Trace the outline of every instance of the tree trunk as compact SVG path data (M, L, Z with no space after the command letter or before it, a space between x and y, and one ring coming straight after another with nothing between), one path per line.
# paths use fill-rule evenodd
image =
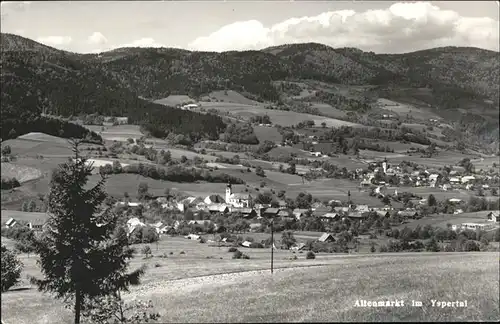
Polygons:
M78 287L76 288L75 297L75 324L80 324L80 320L81 304L81 297L80 288Z

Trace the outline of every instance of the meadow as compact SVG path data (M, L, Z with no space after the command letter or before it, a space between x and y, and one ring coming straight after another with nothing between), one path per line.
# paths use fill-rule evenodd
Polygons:
M164 236L157 246L151 245L153 257L145 260L140 253L131 261L130 268L134 269L145 263L149 267L140 286L132 287L129 293L124 294L125 301L135 299L152 300L156 310L161 314L161 322L265 322L310 321L483 321L498 319L499 285L498 276L499 266L497 253L413 253L338 255L318 253L315 260L307 260L304 254L276 249L274 256L274 274L270 273L270 249L239 249L250 256L250 260L233 260L225 247L212 246L177 237ZM2 295L2 319L8 323L70 323L72 319L71 311L63 308L62 303L49 295L40 293L26 281L26 275L41 275L34 256L20 255L25 267L21 284ZM355 301L360 300L405 300L405 306L398 308L355 308ZM443 309L431 307L431 299L448 301L467 300L468 308ZM423 301L423 307L411 307L411 300ZM297 260L290 260L293 255L297 256Z

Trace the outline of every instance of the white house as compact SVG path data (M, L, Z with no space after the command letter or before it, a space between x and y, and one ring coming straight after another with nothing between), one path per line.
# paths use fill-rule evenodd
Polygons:
M464 176L461 178L461 182L464 183L471 182L475 180L475 177L473 176ZM451 182L451 179L450 180Z
M134 217L136 218L132 218L127 221L127 226L128 230L127 232L129 236L137 227L141 227L145 226L145 223L141 222L138 218Z
M247 193L232 193L232 188L231 184L228 184L226 188L226 203L234 207L241 208L253 208L253 199L251 195Z

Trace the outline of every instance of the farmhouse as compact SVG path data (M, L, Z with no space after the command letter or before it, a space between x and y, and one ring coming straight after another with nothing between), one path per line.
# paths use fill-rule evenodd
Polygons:
M224 214L229 212L229 208L227 205L223 204L211 204L213 205L209 205L208 208L209 213L213 214L218 213L222 213Z
M497 223L500 222L500 212L498 211L493 211L489 213L488 212L487 219L488 221Z
M7 228L11 228L17 225L19 225L15 219L11 218L5 223L5 227Z
M44 227L46 223L46 221L37 219L32 222L31 221L28 225L28 227L34 231L39 231L43 230Z
M231 184L228 184L226 188L226 197L225 201L229 204L234 207L247 208L253 208L253 199L251 195L247 193L232 193L232 188Z
M306 216L309 211L308 209L299 209L297 208L293 210L293 214L295 215L296 219L300 220L301 217Z
M127 221L127 227L128 229L127 234L130 235L131 233L135 231L135 229L141 227L146 226L145 223L141 222L138 218L134 217L136 218L132 218Z
M331 220L329 219L333 220L339 217L339 215L337 213L333 212L330 212L326 213L318 217L321 218L323 220Z
M415 210L407 210L403 211L399 211L397 214L397 215L407 219L410 218L410 219L414 219L418 218L419 215L417 211Z
M247 208L234 208L233 207L232 212L240 213L243 217L248 218L253 218L257 216L257 213L255 209Z
M335 242L335 239L333 235L328 233L324 233L318 240L320 242Z
M279 208L266 208L261 212L261 216L264 217L276 217L280 211Z

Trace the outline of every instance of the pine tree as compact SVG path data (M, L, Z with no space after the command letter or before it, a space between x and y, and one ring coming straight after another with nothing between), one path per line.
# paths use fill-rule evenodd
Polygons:
M70 141L76 158L62 165L52 174L49 202L50 217L46 229L41 237L35 240L35 248L40 257L39 261L44 279L32 278L32 282L37 285L40 291L51 292L57 297L74 303L75 324L80 323L81 311L96 298L119 294L120 289L126 291L129 285L137 284L144 271L143 267L127 274L128 259L132 258L134 251L128 247L127 237L122 235L114 235L117 231L117 215L113 213L111 207L102 207L107 196L103 189L106 180L105 175L101 174L101 180L92 189L85 189L88 178L92 173L93 167L86 164L86 159L79 155L78 141Z

